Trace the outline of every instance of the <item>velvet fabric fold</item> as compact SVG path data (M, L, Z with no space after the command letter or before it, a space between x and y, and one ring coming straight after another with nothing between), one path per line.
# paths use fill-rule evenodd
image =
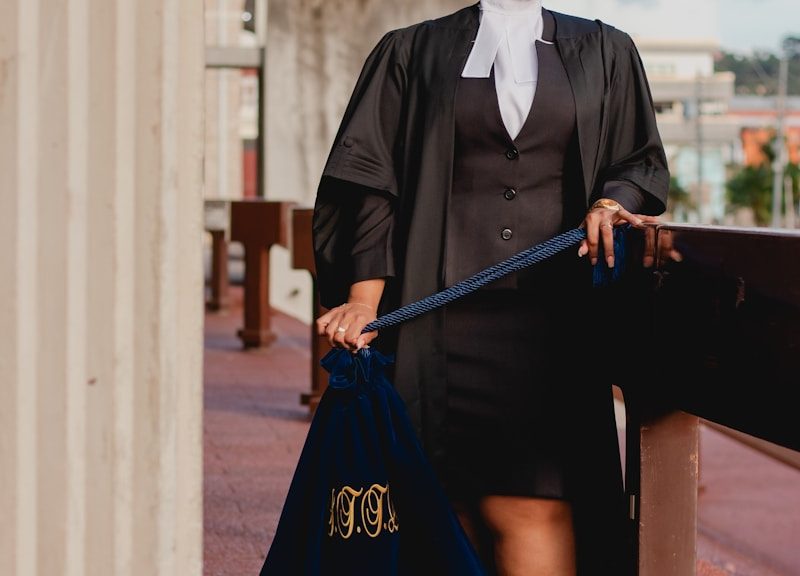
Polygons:
M461 576L481 576L485 573L424 455L402 401L386 377L385 370L394 359L371 348L364 348L355 354L343 349L333 349L321 361L330 374L329 387L319 404L286 499L276 533L261 572L261 576L303 575L308 576L416 576L422 574L457 574Z

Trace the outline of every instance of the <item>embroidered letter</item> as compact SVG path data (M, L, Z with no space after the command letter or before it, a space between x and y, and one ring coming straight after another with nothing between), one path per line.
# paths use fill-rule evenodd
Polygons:
M399 531L399 524L393 503L391 499L388 484L384 486L376 483L371 485L368 489L343 486L339 491L332 489L329 503L328 536L331 537L337 534L344 539L350 538L354 533L359 534L364 532L370 537L375 538L383 532L393 533ZM360 515L355 512L360 511Z
M362 493L364 489L355 490L350 487L346 486L338 494L336 500L336 512L337 528L340 535L345 539L349 538L352 534L355 524L355 506L356 500Z

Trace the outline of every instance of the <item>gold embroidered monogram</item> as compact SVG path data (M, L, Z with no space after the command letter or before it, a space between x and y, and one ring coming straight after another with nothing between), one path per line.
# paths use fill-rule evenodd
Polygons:
M338 535L345 539L349 538L355 532L357 534L364 533L373 538L379 536L384 530L390 533L396 532L399 528L396 512L390 494L388 484L384 486L376 483L371 485L368 489L343 486L339 491L332 489L329 503L328 536Z

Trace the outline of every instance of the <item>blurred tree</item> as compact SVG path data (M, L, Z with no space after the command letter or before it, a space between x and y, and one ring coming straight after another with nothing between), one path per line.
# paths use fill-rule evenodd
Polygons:
M758 166L746 166L739 169L736 173L727 183L728 198L731 206L736 207L748 207L753 209L756 224L760 226L766 226L770 223L771 209L771 191L773 174L771 168L763 164Z
M743 55L723 51L718 54L715 64L715 71L719 72L726 71L734 72L736 76L735 85L736 94L768 95L772 96L776 95L779 63L779 55L767 52L755 52L751 55ZM800 57L796 56L789 61L789 75L788 94L800 94Z
M795 215L797 216L798 203L800 202L800 164L794 163L789 163L786 168L785 172L785 176L791 178L792 188L792 198L795 209Z
M753 209L756 224L760 226L768 226L771 219L772 188L773 176L772 163L775 158L772 141L761 146L766 160L759 165L738 167L726 184L729 204L734 207L747 207ZM796 205L800 196L800 166L791 163L786 166L785 175L792 179L793 200Z
M681 186L678 180L675 176L670 176L670 185L668 193L667 209L671 212L674 218L685 217L686 213L694 209L695 205L687 190Z

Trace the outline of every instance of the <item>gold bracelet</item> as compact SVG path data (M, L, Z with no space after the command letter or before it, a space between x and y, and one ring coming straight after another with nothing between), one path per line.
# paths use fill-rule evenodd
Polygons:
M373 313L375 312L375 308L371 306L368 304L360 302L348 302L346 303L352 305L354 304L368 307Z
M612 210L616 212L620 211L622 207L619 203L613 200L606 198L600 198L591 206L590 211L598 208L602 208Z

